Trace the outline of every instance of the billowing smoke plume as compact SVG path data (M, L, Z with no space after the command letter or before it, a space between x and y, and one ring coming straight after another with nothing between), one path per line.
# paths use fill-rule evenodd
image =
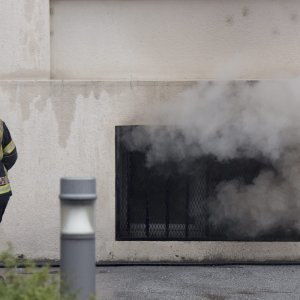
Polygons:
M227 222L234 224L231 230L247 232L249 236L254 236L279 226L300 231L300 79L281 81L238 82L213 82L201 83L185 92L176 99L162 105L151 117L151 123L158 125L149 127L137 127L126 139L131 149L146 151L148 166L169 161L176 161L180 166L204 155L213 155L220 161L237 158L259 158L266 159L273 166L273 170L262 171L254 180L253 184L246 185L236 181L222 182L217 188L217 194L210 203L211 213L210 222L217 225L221 225Z

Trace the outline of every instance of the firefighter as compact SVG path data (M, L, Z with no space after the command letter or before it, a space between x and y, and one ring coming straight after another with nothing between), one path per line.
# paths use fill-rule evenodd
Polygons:
M17 152L16 147L12 139L9 131L5 123L0 119L0 224L4 213L10 197L12 193L10 185L8 178L8 170L12 168L15 163L17 159Z

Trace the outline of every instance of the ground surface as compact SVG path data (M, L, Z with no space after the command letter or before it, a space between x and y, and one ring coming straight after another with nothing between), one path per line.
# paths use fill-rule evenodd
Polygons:
M120 299L125 300L164 299L178 299L228 300L232 299L251 300L257 299L266 300L300 300L300 265L261 266L239 265L234 266L121 266L97 267L96 272L96 279L97 299L106 300ZM52 268L51 273L58 274L59 268ZM0 275L4 273L4 269L0 269Z
M206 300L249 299L276 299L280 300L291 299L300 299L300 266L193 266L124 266L120 267L98 267L96 279L97 281L97 299L202 299Z

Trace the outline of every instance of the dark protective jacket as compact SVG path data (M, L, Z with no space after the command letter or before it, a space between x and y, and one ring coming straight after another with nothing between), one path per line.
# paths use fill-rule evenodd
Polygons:
M9 131L5 123L1 120L0 121L0 198L5 196L9 196L12 194L7 172L15 163L17 159L17 150L15 145L12 139Z

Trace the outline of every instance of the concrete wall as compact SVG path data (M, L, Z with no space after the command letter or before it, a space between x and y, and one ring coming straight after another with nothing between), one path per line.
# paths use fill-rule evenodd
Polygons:
M57 259L59 251L59 180L60 176L93 175L97 177L98 198L96 211L97 221L97 259L103 261L204 261L295 260L300 261L300 243L262 243L198 242L131 242L115 241L115 161L114 125L145 124L145 112L154 105L171 99L176 95L192 86L193 82L162 83L154 82L61 82L62 81L28 82L20 81L15 83L9 82L0 82L0 94L2 101L2 112L8 124L12 129L20 154L18 165L10 173L14 194L0 230L2 248L5 240L11 240L17 252L33 257Z
M51 74L55 78L114 80L194 80L221 77L230 77L244 79L269 78L300 75L300 3L296 0L262 0L258 1L244 0L194 0L132 1L128 0L110 1L54 1L52 5L52 30L51 49L52 53Z
M71 175L93 175L97 177L99 198L97 205L97 259L114 261L165 260L177 261L248 260L300 260L299 243L293 243L148 242L115 242L114 151L114 125L143 124L143 110L151 109L151 105L173 98L181 91L188 89L194 82L174 82L180 80L215 78L272 78L278 76L288 77L300 74L299 38L300 2L292 0L284 1L216 0L188 1L145 1L106 1L52 0L51 30L48 0L0 0L0 46L0 84L1 116L8 124L19 150L19 162L10 173L14 194L0 229L0 248L4 249L6 241L11 241L17 252L35 258L59 259L59 177ZM51 52L49 50L51 31ZM52 80L48 77L51 69ZM140 80L155 80L146 82Z
M50 72L50 41L49 18L49 0L0 0L0 79L45 79L49 78Z

